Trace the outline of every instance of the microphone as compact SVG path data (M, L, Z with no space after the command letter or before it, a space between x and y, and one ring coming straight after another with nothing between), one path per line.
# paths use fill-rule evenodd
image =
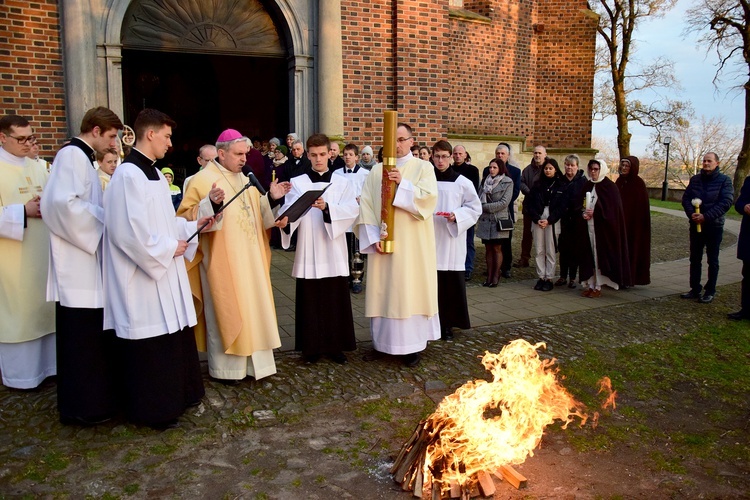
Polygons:
M252 171L251 167L246 163L242 168L243 174L247 176L251 184L259 191L262 196L267 194L265 189L264 189L259 181Z

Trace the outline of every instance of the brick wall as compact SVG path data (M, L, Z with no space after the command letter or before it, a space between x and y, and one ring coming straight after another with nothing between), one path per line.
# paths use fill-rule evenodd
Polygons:
M394 84L394 56L393 13L390 3L361 0L342 0L342 39L344 120L345 140L362 146L372 144L375 154L382 140L383 110L395 108Z
M586 0L546 0L537 3L538 9L536 33L539 76L537 80L537 99L535 126L533 137L553 148L567 148L590 147L594 64L594 55L596 39L596 19L585 14Z
M420 144L431 144L446 135L449 104L447 97L449 40L447 24L439 21L448 18L448 0L431 1L397 0L388 3L356 0L342 0L342 38L344 89L344 119L345 139L361 146L371 144L376 153L382 142L382 122L384 109L396 109L400 120L410 123L414 129L416 141ZM439 74L432 72L435 67L444 68L446 72Z
M51 159L67 135L60 27L60 16L57 0L38 0L30 2L15 0L3 0L3 6L0 10L0 71L2 103L1 114L18 114L29 119L40 143L40 156Z
M382 124L382 110L395 105L401 119L414 125L418 143L429 144L447 135L511 136L525 138L528 149L538 142L552 148L590 148L595 38L595 20L585 15L586 0L463 0L464 9L485 18L449 14L449 1L394 0L385 4L355 0L342 0L342 18L344 69L345 137L359 144L379 143ZM372 21L364 26L362 20L369 17Z
M452 134L468 134L528 137L533 134L533 111L536 84L533 71L536 57L532 29L533 0L528 0L514 1L495 1L491 12L487 9L491 23L487 24L456 17L450 19L452 49L450 54L451 80L450 99L453 105L447 130ZM480 7L488 2L465 2L464 6L467 10Z

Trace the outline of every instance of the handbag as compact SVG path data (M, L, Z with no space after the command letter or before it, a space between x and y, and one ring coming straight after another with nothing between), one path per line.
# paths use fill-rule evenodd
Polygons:
M497 230L500 231L511 231L514 229L514 225L513 221L509 218L507 219L498 219L497 222Z

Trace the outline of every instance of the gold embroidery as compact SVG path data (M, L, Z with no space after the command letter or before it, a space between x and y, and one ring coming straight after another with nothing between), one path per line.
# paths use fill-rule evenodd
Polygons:
M23 195L26 194L28 194L30 192L30 188L28 187L19 187L19 193Z

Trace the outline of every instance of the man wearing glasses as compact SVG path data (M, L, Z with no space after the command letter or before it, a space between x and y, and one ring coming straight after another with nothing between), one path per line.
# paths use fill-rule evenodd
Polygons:
M410 149L414 142L411 126L401 123L397 127L396 166L386 175L396 183L394 228L394 253L384 254L380 238L382 169L374 168L365 181L361 195L360 218L355 229L359 236L361 253L372 254L368 259L368 286L366 294L366 316L370 318L374 352L364 359L374 359L378 352L402 356L405 364L410 367L416 366L420 359L419 353L425 349L428 341L440 339L440 322L438 317L436 244L433 217L438 198L438 186L432 163L414 157Z
M197 158L198 164L200 165L198 171L200 171L207 166L209 162L213 161L218 155L217 148L211 144L207 144L202 146L199 150L199 154ZM183 186L182 192L185 193L190 182L195 174L193 174L185 179Z
M4 386L22 389L36 388L47 376L56 375L55 333L55 305L46 302L45 295L49 249L49 233L41 218L40 201L48 176L46 169L27 158L35 139L32 128L27 119L17 115L9 115L0 118L0 224L0 292L4 297L0 304L0 369Z

